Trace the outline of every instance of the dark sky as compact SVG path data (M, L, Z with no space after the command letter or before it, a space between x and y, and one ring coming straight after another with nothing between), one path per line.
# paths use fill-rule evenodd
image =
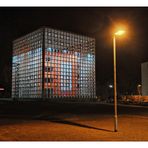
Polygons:
M5 84L6 81L11 86L11 73L9 72L11 67L12 42L13 40L42 26L48 26L50 27L78 33L94 37L96 38L96 65L97 71L96 75L97 79L97 86L102 85L106 85L111 82L113 77L112 50L112 35L111 37L112 28L120 24L121 25L126 26L126 33L125 37L117 39L117 67L118 85L120 85L120 89L126 90L131 86L136 88L136 84L141 83L141 68L140 66L142 62L148 61L148 8L133 8L135 7L121 8L118 7L114 8L110 7L86 8L82 7L76 8L53 8L49 7L39 8L33 7L25 8L17 7L19 8L11 7L0 7L0 48L1 52L0 57L0 67L1 71L0 76L0 83Z

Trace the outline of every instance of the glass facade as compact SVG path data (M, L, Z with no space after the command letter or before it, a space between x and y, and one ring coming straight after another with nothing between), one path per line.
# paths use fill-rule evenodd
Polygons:
M13 44L13 53L12 76L12 97L21 98L47 98L51 99L58 98L94 98L96 93L95 90L95 40L92 38L84 36L62 31L49 28L42 28L38 30L14 41Z
M13 44L13 48L12 67L12 97L17 98L36 98L41 97L42 93L42 50L43 34L42 30L38 30L25 36L14 41Z

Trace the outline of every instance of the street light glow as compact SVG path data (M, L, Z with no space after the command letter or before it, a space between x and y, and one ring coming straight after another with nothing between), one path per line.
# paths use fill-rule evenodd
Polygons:
M107 87L112 88L113 88L113 85L111 84Z
M115 35L119 35L119 36L124 34L126 32L124 30L120 30L116 32Z
M139 84L138 83L138 87L141 87L143 85Z
M4 88L0 88L0 91L4 91Z

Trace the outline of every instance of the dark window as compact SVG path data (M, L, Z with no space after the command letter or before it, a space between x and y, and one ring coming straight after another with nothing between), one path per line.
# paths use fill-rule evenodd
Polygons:
M48 67L48 71L51 72L53 71L53 67Z
M48 72L48 67L45 67L45 72Z
M46 61L50 61L50 57L48 57L47 56Z
M53 71L53 67L45 67L45 72L52 72Z
M48 88L48 94L52 95L53 93L53 88Z
M53 78L45 78L45 82L48 83L46 82L51 83L53 82Z

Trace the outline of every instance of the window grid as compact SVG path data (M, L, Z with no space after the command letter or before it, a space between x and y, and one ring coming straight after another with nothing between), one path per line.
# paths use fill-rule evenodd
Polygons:
M91 98L95 97L96 92L95 91L95 40L92 38L84 36L71 33L48 28L42 28L25 36L18 39L13 42L12 80L12 97L21 98L41 98L43 94L45 98L60 98L66 97ZM44 78L44 82L42 82L42 70L44 70ZM43 69L43 53L45 53L44 65L44 69ZM44 35L44 44L43 41L43 33ZM44 91L41 89L44 88ZM42 51L45 50L45 52ZM44 87L41 86L44 85Z
M41 91L42 81L42 56L42 34L41 30L37 30L39 31L34 32L16 40L13 43L13 49L12 68L12 97L17 98L39 98L41 97L42 89Z
M65 32L59 31L52 29L46 29L45 32L45 73L44 71L45 77L44 84L45 92L44 96L48 98L59 97L82 97L86 98L95 97L95 40L91 38L83 36ZM49 82L47 78L52 78L53 80Z

